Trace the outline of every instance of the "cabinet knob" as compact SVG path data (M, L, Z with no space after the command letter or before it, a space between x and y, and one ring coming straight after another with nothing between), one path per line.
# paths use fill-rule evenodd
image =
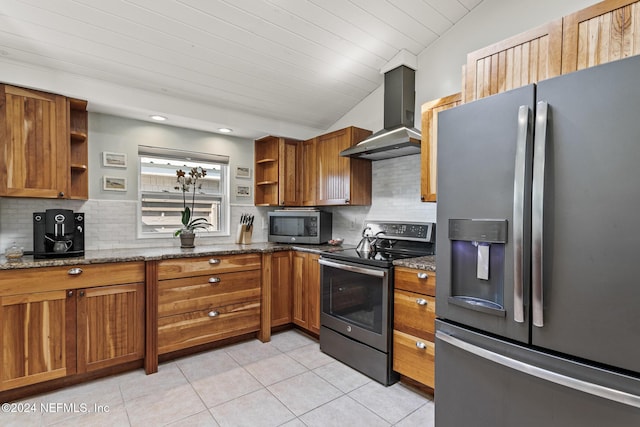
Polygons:
M428 277L429 277L427 273L423 272L421 272L417 273L418 280L419 279L423 279L421 280L428 279Z
M80 297L84 297L85 296L85 292L86 291L83 290L79 291L79 295Z
M74 291L70 290L67 292L67 296L70 297L72 297L74 293L72 292Z
M427 299L419 298L417 300L416 298L416 303L421 306L426 306L428 303Z
M209 283L212 284L218 283L222 280L218 277L210 277L208 280Z
M346 198L348 199L345 199L344 203L347 204L351 203L350 202L350 199Z
M68 270L68 275L79 275L84 271L80 268L76 267Z
M221 262L220 259L211 258L210 260L209 258L209 264L214 265L219 264Z
M416 343L416 347L423 350L427 348L427 345L423 342L417 341Z
M65 193L61 191L61 192L58 193L58 197L60 198L64 198L65 197Z
M215 318L215 317L219 316L219 312L214 310L210 310L212 311L208 312L208 316L211 318Z

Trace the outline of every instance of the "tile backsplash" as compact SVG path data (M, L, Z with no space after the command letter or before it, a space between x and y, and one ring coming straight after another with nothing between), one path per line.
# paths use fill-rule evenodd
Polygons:
M168 247L178 245L178 239L173 237L159 238L138 238L137 226L138 216L138 202L127 200L97 200L79 201L19 198L0 198L0 248L2 252L14 242L28 251L33 249L32 213L54 208L63 208L85 213L86 221L85 245L87 250L102 249L148 247ZM414 155L373 162L373 194L371 206L353 206L325 208L333 214L333 237L343 237L346 244L356 244L360 239L360 234L365 220L386 220L436 222L436 203L420 203L420 155ZM207 237L200 235L195 244L212 244L233 243L240 213L250 213L256 216L252 241L263 242L267 240L266 220L269 209L241 204L231 204L230 227L231 233L227 236Z

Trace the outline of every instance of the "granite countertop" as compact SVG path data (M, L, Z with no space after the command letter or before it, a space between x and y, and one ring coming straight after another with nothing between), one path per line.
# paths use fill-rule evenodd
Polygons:
M8 261L4 256L0 256L0 270L61 266L80 265L116 262L149 261L156 260L205 256L241 254L246 253L265 253L290 250L295 250L316 253L342 249L338 247L329 245L292 245L264 242L243 245L237 244L203 245L188 249L177 247L143 248L119 249L90 250L86 251L84 256L80 257L45 259L35 259L27 254L17 261Z
M394 266L398 266L417 269L431 271L435 272L436 268L435 255L432 255L415 258L409 258L405 259L397 260L393 262Z

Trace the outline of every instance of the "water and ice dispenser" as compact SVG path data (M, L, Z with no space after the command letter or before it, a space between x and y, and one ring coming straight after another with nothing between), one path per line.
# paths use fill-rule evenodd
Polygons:
M507 241L507 220L449 219L449 238L451 242L451 294L449 298L449 303L500 316L505 316L504 300L505 245Z

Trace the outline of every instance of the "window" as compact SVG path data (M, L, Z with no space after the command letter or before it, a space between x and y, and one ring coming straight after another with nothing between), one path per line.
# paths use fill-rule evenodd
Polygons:
M209 235L227 235L226 220L229 214L228 175L228 157L224 156L145 146L139 146L139 196L140 216L139 227L141 237L170 237L181 227L181 215L185 202L190 208L193 202L194 217L205 217L211 225L205 232ZM188 173L193 167L202 167L206 172L206 176L198 180L194 195L192 186L189 192L184 193L178 183L176 171L180 169Z

